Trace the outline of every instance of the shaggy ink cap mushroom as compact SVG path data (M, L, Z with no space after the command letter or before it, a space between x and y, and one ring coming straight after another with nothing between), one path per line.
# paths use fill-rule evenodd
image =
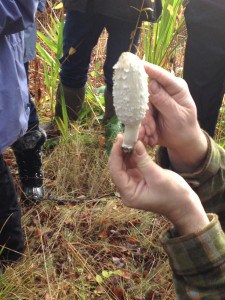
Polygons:
M133 54L129 52L123 52L114 67L114 74L113 79L114 83L113 90L113 97L114 105L117 117L125 126L124 131L124 140L122 146L124 153L131 153L136 142L138 138L138 134L141 122L145 116L146 112L148 108L148 77L145 71L143 62L138 56Z

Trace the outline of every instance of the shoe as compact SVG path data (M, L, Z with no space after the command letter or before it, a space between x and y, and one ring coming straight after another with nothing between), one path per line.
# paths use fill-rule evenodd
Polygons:
M115 115L110 120L109 119L105 126L105 147L107 155L109 156L115 139L118 134L118 133L122 132L122 124Z
M85 97L85 93L86 89L85 87L77 89L78 88L71 88L63 85L59 85L57 91L56 96L55 117L56 118L60 119L64 122L65 121L63 117L63 107L62 103L64 100L66 111L66 112L68 119L67 121L76 121L80 113ZM46 124L41 124L41 128L46 132L48 140L52 139L53 141L57 141L59 136L62 134L58 127L55 119L51 122Z
M19 176L21 181L23 194L22 197L24 199L32 202L36 202L42 200L44 196L43 181L42 164L41 153L41 149L46 140L46 132L39 128L39 130L29 131L22 137L11 146L13 150L15 155L19 171Z
M46 134L48 140L53 139L58 139L58 136L59 138L61 134L55 121L54 119L53 121L48 123L42 124L41 123L40 127Z
M66 85L62 85L58 87L56 97L55 116L60 118L63 120L62 102L63 100L66 108L66 112L69 120L72 121L76 121L80 113L85 97L86 88L85 87L79 88L73 88L65 86Z

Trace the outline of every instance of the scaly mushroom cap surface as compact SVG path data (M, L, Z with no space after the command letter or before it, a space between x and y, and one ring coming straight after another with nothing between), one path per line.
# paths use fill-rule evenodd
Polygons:
M135 123L140 123L144 117L147 109L148 109L148 77L144 69L143 61L137 56L129 52L123 52L118 61L114 67L114 75L113 98L116 114L118 118L125 126L130 124L131 126Z

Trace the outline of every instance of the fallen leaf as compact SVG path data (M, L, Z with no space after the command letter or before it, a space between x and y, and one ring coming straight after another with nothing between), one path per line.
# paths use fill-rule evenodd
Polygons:
M99 144L103 149L105 146L105 138L104 137L100 137L99 140Z
M126 279L132 279L132 273L126 270L120 270L120 276Z
M59 10L59 9L63 8L63 3L61 2L54 7L55 10Z
M103 280L101 276L100 275L96 275L96 280L98 284L102 284L103 282Z
M69 51L69 55L72 55L76 53L76 49L74 47L70 47Z
M110 272L109 272L105 270L103 271L102 272L102 276L105 278L109 278L110 276Z
M110 288L111 292L115 295L113 296L116 296L118 300L124 300L125 298L125 294L122 288L118 287L116 287L110 286Z
M98 237L102 239L109 237L108 236L108 235L107 231L101 231L103 232L99 233Z
M46 300L50 300L51 298L49 294L48 293L46 294L44 299Z
M127 241L131 244L135 245L133 244L139 244L139 242L135 237L131 236L129 237L128 237Z

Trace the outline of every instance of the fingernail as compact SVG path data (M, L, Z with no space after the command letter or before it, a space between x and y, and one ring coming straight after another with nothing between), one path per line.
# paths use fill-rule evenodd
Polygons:
M150 93L153 94L157 94L159 92L160 88L160 85L156 82L158 81L152 80L150 83Z

